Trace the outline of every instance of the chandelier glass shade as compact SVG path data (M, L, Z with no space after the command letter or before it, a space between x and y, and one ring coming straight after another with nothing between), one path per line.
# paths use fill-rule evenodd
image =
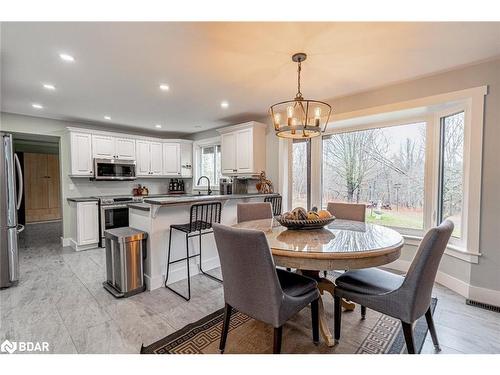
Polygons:
M297 93L294 99L280 102L271 106L269 111L276 133L278 137L294 139L306 139L318 136L325 131L331 114L332 109L329 104L318 100L304 99L301 92L300 80L301 64L307 57L305 53L297 53L292 56L292 60L298 63L298 77L297 81L298 89Z

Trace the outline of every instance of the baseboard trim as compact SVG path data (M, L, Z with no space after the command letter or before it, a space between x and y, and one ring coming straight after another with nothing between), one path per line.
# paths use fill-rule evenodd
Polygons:
M436 276L436 282L452 290L465 298L496 306L500 306L500 291L476 287L464 281L449 275L439 270ZM399 259L383 267L405 272L409 269L411 262Z
M469 299L490 305L500 307L500 291L472 286L470 286L469 293Z
M85 245L78 245L74 240L70 238L69 241L69 246L75 250L76 251L81 251L93 249L98 248L98 243Z

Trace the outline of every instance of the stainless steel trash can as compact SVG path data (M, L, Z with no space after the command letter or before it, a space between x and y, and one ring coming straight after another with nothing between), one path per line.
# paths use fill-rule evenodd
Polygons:
M126 297L139 293L145 290L145 286L143 272L143 262L146 256L147 244L146 246L147 233L130 227L109 229L105 231L106 265L107 280L103 284L104 288L117 298Z

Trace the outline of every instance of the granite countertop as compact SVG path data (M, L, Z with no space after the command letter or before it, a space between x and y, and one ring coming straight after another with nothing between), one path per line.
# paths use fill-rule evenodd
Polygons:
M232 199L237 199L258 198L272 196L276 196L280 195L276 193L268 194L262 194L256 193L254 194L241 194L219 195L215 194L211 195L201 195L193 194L193 195L166 197L152 198L144 197L144 204L148 204L152 205L163 206L174 204L193 203L197 202L210 201L222 201ZM144 207L136 207L140 209L144 209Z
M92 197L75 197L71 198L67 198L67 201L70 202L87 202L98 201L98 198Z
M165 206L166 205L177 204L192 203L206 201L223 201L231 199L236 199L261 198L280 195L276 193L267 194L253 193L250 194L233 194L227 195L211 194L213 195L199 194L173 195L163 194L156 194L143 197L143 203L138 202L130 203L129 207L145 211L149 210L151 205ZM100 200L96 197L71 197L66 199L69 202L90 202Z

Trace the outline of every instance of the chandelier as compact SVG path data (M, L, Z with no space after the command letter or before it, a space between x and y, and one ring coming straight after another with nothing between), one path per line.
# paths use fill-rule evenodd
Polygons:
M274 126L276 134L279 137L294 139L308 139L319 135L326 130L326 129L332 109L330 105L321 101L308 99L304 99L301 92L301 63L306 60L307 56L305 53L297 53L292 56L292 60L298 64L297 74L298 78L297 80L298 88L297 93L294 99L277 103L270 107L270 113Z

